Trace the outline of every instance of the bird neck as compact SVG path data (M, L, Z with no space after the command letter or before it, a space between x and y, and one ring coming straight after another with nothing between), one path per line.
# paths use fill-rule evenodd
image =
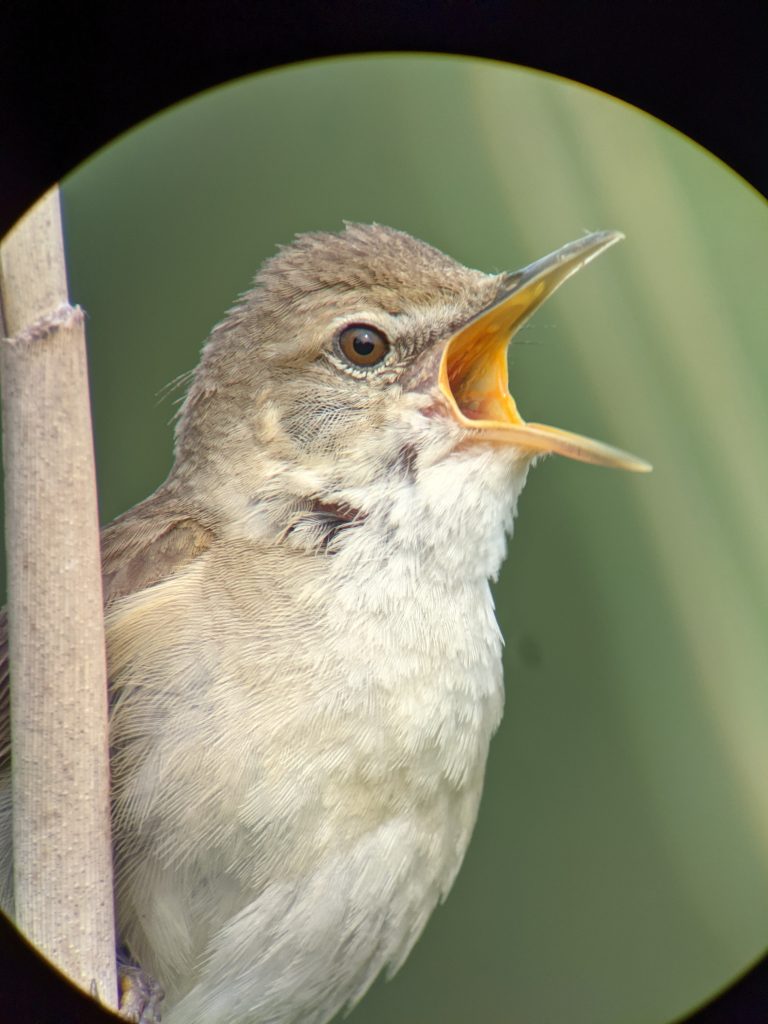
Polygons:
M323 560L329 574L349 573L358 580L366 576L384 578L400 573L418 587L431 580L447 585L452 581L485 581L496 577L506 552L506 538L511 532L518 499L526 478L528 463L515 458L513 450L500 452L490 447L456 452L429 466L410 465L381 475L361 486L344 486L335 481L322 488L321 482L296 472L272 473L263 480L255 497L230 499L226 527L234 536L310 554Z

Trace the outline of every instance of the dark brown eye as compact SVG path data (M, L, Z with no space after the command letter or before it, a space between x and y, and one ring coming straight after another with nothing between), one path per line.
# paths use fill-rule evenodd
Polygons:
M381 362L390 350L390 346L385 336L377 329L364 325L352 325L342 330L338 339L338 346L343 356L353 365L366 367L373 366Z

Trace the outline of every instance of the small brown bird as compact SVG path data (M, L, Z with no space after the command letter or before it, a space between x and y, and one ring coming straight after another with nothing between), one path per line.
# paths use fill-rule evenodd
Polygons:
M533 459L548 452L634 471L650 467L625 453L568 432L523 421L508 390L507 346L514 332L565 279L622 236L615 232L594 233L513 274L490 275L466 268L424 243L391 228L351 224L340 234L303 234L266 264L249 291L210 336L178 419L174 467L157 492L104 529L102 540L111 710L113 816L120 943L166 991L166 1024L321 1024L359 999L382 969L397 971L457 874L475 823L489 743L503 711L501 642L488 583L499 571L520 492ZM8 765L0 787L0 896L13 909ZM8 722L1 721L0 750L7 745Z

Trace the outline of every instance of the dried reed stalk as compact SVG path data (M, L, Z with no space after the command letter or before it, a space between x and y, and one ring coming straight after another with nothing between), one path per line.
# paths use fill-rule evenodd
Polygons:
M0 245L0 291L4 340L0 343L3 437L7 519L9 648L12 668L11 708L14 833L15 914L19 925L41 951L78 984L112 1006L116 1005L115 949L109 793L106 680L98 521L83 312L68 303L58 192L54 188L14 228Z

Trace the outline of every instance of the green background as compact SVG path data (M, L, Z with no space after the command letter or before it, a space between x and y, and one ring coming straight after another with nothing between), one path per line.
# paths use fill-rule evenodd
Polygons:
M597 436L651 460L656 471L643 478L549 458L529 478L507 564L496 589L498 614L506 639L507 711L492 749L480 821L456 887L395 980L377 985L351 1017L353 1024L484 1021L523 1024L663 1024L697 1005L748 966L768 945L768 528L767 298L768 208L746 184L693 143L637 110L583 87L522 69L467 59L430 56L377 56L317 62L246 78L174 108L108 146L63 183L63 202L72 298L87 310L101 507L105 522L144 496L162 480L170 465L175 396L157 399L164 385L195 364L201 343L265 258L300 230L340 229L342 219L377 221L407 230L474 267L513 270L591 229L620 228L628 238L562 289L524 330L512 352L511 388L525 417Z

